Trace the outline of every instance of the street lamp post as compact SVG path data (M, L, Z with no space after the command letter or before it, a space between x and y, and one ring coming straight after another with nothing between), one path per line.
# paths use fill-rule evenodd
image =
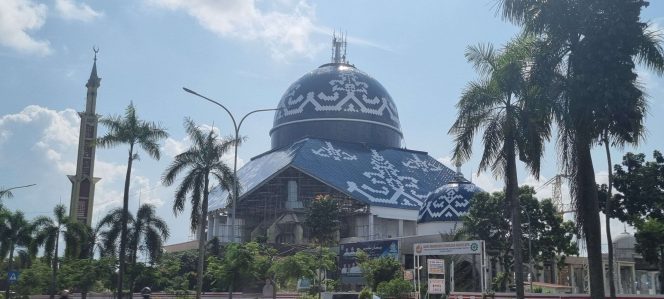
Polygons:
M234 183L232 201L232 208L231 229L230 238L232 243L236 242L235 229L236 231L235 225L237 200L239 196L239 185L237 177L238 139L239 141L239 131L243 122L250 115L258 112L275 111L279 109L259 109L251 111L247 113L241 118L239 123L237 123L235 118L228 108L216 101L200 94L183 86L183 90L206 100L224 109L230 117L233 123L235 135L234 158L233 174L234 178ZM207 213L207 210L202 212Z
M529 250L529 264L530 280L529 282L530 292L533 292L533 284L532 284L534 277L533 265L532 256L532 224L530 214L527 209L523 209L526 213L527 218L529 225L528 230L529 230L528 234L529 234L528 242Z
M13 187L6 189L0 189L0 199L1 199L6 196L9 198L13 197L12 196L11 190L30 187L37 185L35 184L28 184L30 185L26 185Z

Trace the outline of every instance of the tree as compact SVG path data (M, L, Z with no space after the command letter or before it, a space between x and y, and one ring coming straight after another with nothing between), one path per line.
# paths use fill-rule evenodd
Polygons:
M108 258L103 258L98 260L92 259L86 259L71 258L65 260L60 266L60 276L63 277L60 281L67 281L64 285L73 289L81 292L81 299L87 299L87 293L93 290L94 286L99 282L107 279L115 270L115 261Z
M231 243L226 246L224 257L220 260L215 257L209 257L208 260L209 264L208 269L209 276L220 279L228 284L229 299L233 299L233 293L238 285L238 283L253 276L252 269L252 264L254 260L252 253L245 244Z
M480 74L480 79L469 83L456 106L458 110L457 119L448 132L454 136L455 144L453 159L459 164L470 159L475 134L480 130L484 130L482 138L484 147L478 171L489 169L496 175L504 177L506 199L511 208L513 248L521 248L521 225L516 162L517 154L535 176L539 177L540 160L543 153L544 143L550 136L548 107L530 95L527 72L531 56L531 49L534 42L531 38L524 36L514 40L500 51L495 51L492 45L469 46L465 54L466 58ZM524 298L523 279L523 263L520 251L516 250L514 255L517 298Z
M607 185L600 186L600 203L603 209L620 220L635 226L637 230L637 243L637 247L645 249L649 258L646 258L646 253L642 252L647 261L658 263L657 254L657 246L653 246L650 240L645 240L646 235L656 241L658 224L664 223L664 156L658 151L653 152L653 161L645 161L645 154L638 154L628 153L624 155L622 165L614 165L614 177L615 187L618 193L612 196ZM659 262L660 271L664 271L664 264Z
M135 218L130 212L127 218L129 239L126 254L129 258L130 273L128 282L130 290L134 291L134 281L141 268L137 263L137 258L140 250L143 250L151 263L158 261L162 254L163 243L170 235L168 227L165 221L156 215L156 211L154 206L149 204L143 204L139 209ZM118 208L111 211L101 219L97 226L103 239L102 242L104 250L102 256L113 256L121 251L116 249L118 245L122 222L122 209Z
M24 217L23 212L19 211L12 212L4 210L0 212L5 215L0 216L0 236L2 239L2 244L0 247L0 251L1 261L8 253L7 266L8 271L14 270L14 254L18 246L19 247L28 247L32 240L33 227ZM7 288L5 294L5 298L9 298L9 288L10 284L7 280Z
M39 247L44 247L44 255L46 262L51 264L51 276L50 299L55 298L58 265L59 241L61 235L63 236L66 244L65 251L65 256L78 256L78 251L81 247L80 243L85 237L85 230L82 224L73 220L67 215L65 206L61 204L55 206L54 211L54 218L43 216L37 217L34 221L34 225L36 232L33 244L33 250Z
M119 256L119 264L117 288L118 295L117 299L122 299L124 273L126 260L125 251L128 238L127 229L127 221L130 183L133 161L140 159L137 151L139 146L153 158L159 160L160 156L159 141L168 137L166 130L154 123L145 121L138 118L133 102L125 109L124 117L116 116L103 117L100 121L108 130L107 134L97 139L96 145L105 148L118 146L122 144L129 145L126 174L123 195L123 208Z
M504 193L502 192L488 193L482 192L474 195L472 204L468 212L463 218L463 230L473 239L484 240L487 252L491 253L489 257L491 263L494 269L496 264L500 264L505 271L511 267L511 243L510 238L511 234L510 229L509 214L510 212L506 205ZM507 279L499 279L495 288L498 291L506 291L507 287ZM507 278L511 276L506 274L499 276Z
M168 227L166 223L163 219L156 215L156 211L154 206L149 204L143 204L139 209L134 220L132 222L129 231L130 240L129 241L131 273L129 282L130 288L133 292L136 275L140 272L137 268L137 258L139 250L143 250L151 263L158 261L162 254L162 250L164 242L170 235Z
M540 59L535 60L532 69L540 81L541 93L555 103L555 118L559 128L558 145L563 162L563 170L571 175L571 189L576 210L577 223L586 239L592 298L599 299L604 297L602 257L598 199L591 150L592 146L602 139L602 133L618 136L630 143L637 142L641 133L645 107L641 104L644 96L636 80L635 63L639 62L661 74L664 69L664 57L658 34L648 29L648 24L640 21L640 10L648 3L641 0L619 1L591 0L540 1L520 0L499 0L500 6L504 18L522 26L525 32L536 35L543 40Z
M203 283L206 241L207 237L207 219L208 199L210 191L210 176L214 179L222 189L229 190L235 180L231 170L221 158L232 146L238 146L239 141L232 139L222 139L211 129L207 134L190 119L185 119L185 129L193 145L186 151L176 156L164 173L162 180L164 185L169 186L173 184L180 172L188 171L176 189L173 207L173 211L176 216L184 210L187 194L191 194L190 202L192 206L190 220L192 232L198 229L199 237L199 259L197 273L197 281L196 298L200 299Z
M317 272L322 271L328 271L336 268L336 254L328 249L324 248L323 247L322 252L301 251L296 253L296 254L279 259L273 266L273 272L277 273L276 278L279 283L283 285L288 282L294 282L301 278L304 278L314 282L317 278Z
M273 287L272 299L276 299L277 293L277 278L278 272L275 271L275 264L277 263L278 251L267 244L263 242L250 242L251 246L254 257L254 267L255 278L262 282L268 280Z
M664 221L652 218L645 218L647 219L637 225L637 232L635 236L637 242L636 246L636 250L641 253L644 259L649 262L654 264L658 264L660 275L659 274L660 282L660 286L664 286L664 275L660 274L664 272ZM664 295L664 288L660 288L660 293Z
M529 186L521 186L519 190L519 197L522 204L521 217L531 220L522 224L522 243L532 245L522 247L520 252L528 256L531 249L533 259L530 263L537 262L549 263L552 269L567 256L579 253L577 245L573 240L576 231L572 222L563 220L562 216L556 211L551 200L547 199L540 201L535 197L535 189ZM513 249L510 245L511 233L510 228L511 224L508 217L510 212L507 208L504 192L496 192L492 194L484 193L477 193L473 199L473 204L464 219L464 231L472 238L485 240L486 247L488 252L493 252L490 257L492 264L500 262L504 269L512 268ZM506 289L506 280L500 280L498 290L502 291ZM506 274L499 277L510 277Z
M618 193L613 195L611 209L610 213L620 220L635 226L647 218L652 218L660 221L664 221L664 157L660 151L654 151L652 161L646 161L644 153L636 154L629 152L624 155L621 165L614 165L614 185ZM602 193L602 203L605 203L608 195L607 186L601 186Z
M323 250L324 246L332 246L337 240L340 223L340 211L338 201L333 198L329 195L317 195L310 203L307 208L306 215L305 224L309 230L309 236L313 242L319 247L319 259L323 259ZM323 268L318 270L319 276L317 280L317 288L319 291L319 299L322 291L322 282Z
M403 277L403 274L400 262L392 257L382 257L371 259L369 257L366 253L360 250L357 254L357 259L363 276L367 285L375 292L379 284L383 282L388 282L394 279Z

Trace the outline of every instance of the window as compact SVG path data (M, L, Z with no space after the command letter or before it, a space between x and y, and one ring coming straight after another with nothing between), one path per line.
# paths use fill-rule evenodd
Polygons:
M280 233L276 238L275 242L278 244L294 244L295 242L295 238L293 233Z
M83 160L82 171L84 175L90 175L91 167L91 162L89 158L84 158Z
M94 126L90 124L87 124L86 126L85 137L88 138L93 138L94 136Z

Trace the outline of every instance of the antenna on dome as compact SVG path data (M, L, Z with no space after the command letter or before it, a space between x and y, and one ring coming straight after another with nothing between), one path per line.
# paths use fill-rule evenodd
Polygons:
M338 38L335 30L333 33L332 50L332 56L331 63L347 63L346 57L347 41L346 34L342 33L341 32Z

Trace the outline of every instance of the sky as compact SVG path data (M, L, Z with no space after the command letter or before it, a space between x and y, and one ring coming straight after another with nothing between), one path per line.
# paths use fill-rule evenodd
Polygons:
M57 203L69 204L71 185L66 175L74 174L80 120L76 112L84 110L87 81L93 61L93 46L99 47L97 66L101 81L97 101L97 114L120 115L131 101L142 119L158 122L171 134L162 144L162 157L158 162L145 155L133 165L129 208L135 211L140 203L153 203L171 228L170 244L190 240L188 212L176 218L172 211L173 188L161 186L160 177L173 157L187 148L188 143L182 124L186 116L200 124L218 128L223 136L232 134L232 123L222 109L182 91L183 86L220 101L238 116L255 109L274 108L289 85L307 72L330 61L332 32L341 31L348 33L348 60L381 82L391 95L398 108L406 147L423 151L449 165L453 140L447 133L456 116L455 105L466 84L478 76L463 57L467 46L487 42L501 47L518 32L518 28L502 20L496 12L496 0L452 1L337 1L279 0L275 1L217 0L1 0L0 8L0 186L7 187L37 183L34 187L14 191L15 198L2 200L6 207L23 210L29 218L50 214ZM97 185L93 222L106 212L121 205L127 148L97 149L95 176L103 178ZM644 152L650 157L654 149L664 150L664 78L639 68L640 80L649 95L648 134L642 145L612 150L614 165L626 151ZM269 150L273 114L268 112L252 115L243 126L240 134L248 139L239 150L240 163ZM480 143L476 141L475 155L461 168L468 178L487 191L500 190L503 184L489 173L477 173ZM540 186L559 172L555 146L549 144L539 181L520 170L519 183ZM653 1L641 14L656 29L664 29L664 1ZM598 147L593 153L598 183L606 182L608 171L603 149ZM614 235L624 232L624 226L617 221L611 225ZM537 194L542 198L551 196L551 186L544 186ZM232 164L232 155L225 157ZM99 134L106 132L100 125Z

